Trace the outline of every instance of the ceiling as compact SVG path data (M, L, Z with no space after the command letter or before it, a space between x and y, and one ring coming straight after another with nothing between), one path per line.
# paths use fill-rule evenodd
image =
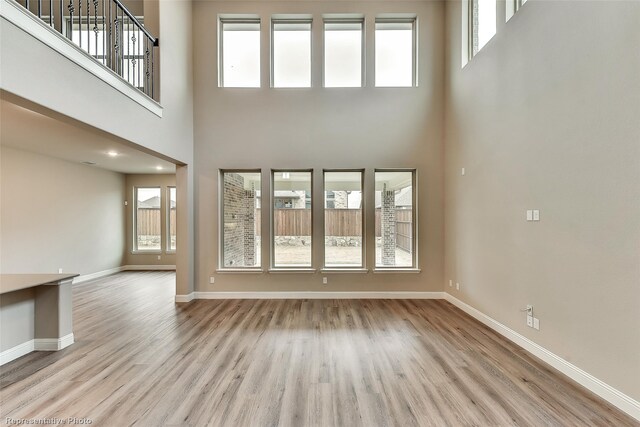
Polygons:
M175 173L175 164L146 153L106 135L61 121L21 107L2 98L0 102L1 145L38 153L60 159L76 163L92 162L96 164L91 166L126 174L160 174ZM116 152L116 156L110 156L108 152Z

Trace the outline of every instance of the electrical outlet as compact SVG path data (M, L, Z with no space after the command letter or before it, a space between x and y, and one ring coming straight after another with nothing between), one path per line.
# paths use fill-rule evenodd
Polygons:
M459 290L460 290L460 285L457 281L456 283L456 289Z
M215 278L216 277L212 276L210 278L210 284L214 284L215 282Z
M449 280L449 286L452 287L453 285L453 284L452 280Z
M328 279L327 277L323 277L322 279L322 283L326 285L328 283Z
M529 327L533 327L533 317L531 316L527 316L527 326Z
M464 167L462 168L461 169L461 175L464 176L466 172Z
M158 260L161 260L161 256L159 254L157 257Z
M533 221L540 221L540 211L538 210L533 210Z
M539 319L537 318L533 318L533 328L537 330L540 330L540 326Z
M63 273L63 269L61 268L59 268L58 271L59 274L62 274Z
M527 210L526 213L526 220L529 221L533 221L533 210Z

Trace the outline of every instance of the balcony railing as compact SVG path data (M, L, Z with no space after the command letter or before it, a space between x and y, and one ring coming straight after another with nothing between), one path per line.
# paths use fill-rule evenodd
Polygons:
M15 0L20 4L105 66L111 69L130 84L151 98L156 99L154 72L155 68L154 51L158 44L158 38L154 37L144 26L141 17L136 17L118 0Z

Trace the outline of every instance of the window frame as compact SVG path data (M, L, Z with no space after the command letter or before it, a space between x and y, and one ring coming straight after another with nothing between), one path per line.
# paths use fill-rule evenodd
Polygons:
M412 260L412 266L378 266L374 256L374 264L373 269L374 273L395 272L420 272L418 260L418 208L417 204L418 200L417 196L418 190L417 186L418 180L418 172L417 168L375 168L373 176L374 188L374 195L376 190L376 174L380 172L411 172L412 176L411 182L412 190Z
M366 77L366 37L365 33L366 25L364 17L338 18L324 17L322 24L322 71L322 87L328 89L355 89L365 87ZM359 24L361 28L360 63L360 86L326 86L326 24Z
M160 224L162 224L162 219L163 211L162 207L163 199L161 186L133 186L133 193L133 233L132 254L162 254L163 250L163 234L161 228L159 233L161 241L160 241L160 249L138 249L138 226L137 222L138 216L138 189L158 189L160 200L160 206L159 210L161 215Z
M262 25L261 18L256 16L236 17L232 17L218 16L218 88L235 89L258 89L262 87ZM258 74L260 75L258 86L224 86L224 24L257 24L258 26L260 53L258 67L259 67Z
M224 264L224 179L224 173L254 173L260 175L260 190L261 198L260 202L261 218L261 223L263 218L264 213L263 178L262 170L258 168L256 169L219 169L218 178L218 265L217 272L263 272L263 253L262 249L264 246L264 230L261 226L260 256L259 260L260 266L242 266L226 267Z
M174 184L173 186L167 186L166 209L166 233L165 254L175 254L177 247L177 188ZM176 228L175 232L176 238L176 248L172 249L171 246L171 190L174 189L176 193L176 209L175 207L176 215Z
M367 206L365 194L365 169L323 169L322 174L322 204L323 208L322 221L322 271L367 271L366 246L366 220ZM327 173L334 173L338 172L355 172L360 173L361 202L362 206L361 211L362 220L361 218L362 227L361 234L362 238L361 249L361 264L358 266L345 266L327 265L326 260L326 245L325 241L326 235L326 209L325 204L326 180L325 178Z
M301 90L313 88L313 58L314 54L313 37L313 16L272 16L270 22L270 88L275 89L296 89ZM310 49L309 54L309 74L309 86L275 86L275 35L274 37L275 30L274 28L276 24L287 24L285 23L296 24L309 24L309 45Z
M270 169L270 176L269 212L270 218L270 240L269 244L270 252L270 263L269 272L315 272L314 263L315 247L314 224L314 208L315 204L314 189L314 173L313 169L288 169ZM303 172L310 174L310 189L311 196L310 219L311 250L310 259L310 264L307 266L276 266L275 261L275 217L274 213L275 197L275 174L284 172L297 173Z
M418 87L418 16L406 17L388 17L376 17L374 21L374 38L373 61L373 87L378 88L393 88L397 89L410 88L414 88ZM377 71L376 66L376 57L377 33L376 24L380 23L410 23L412 26L412 81L410 86L378 86L376 83L376 75Z

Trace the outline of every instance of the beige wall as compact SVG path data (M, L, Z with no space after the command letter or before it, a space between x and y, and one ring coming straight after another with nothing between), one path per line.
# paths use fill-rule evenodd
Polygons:
M638 121L640 110L640 51L630 47L639 45L640 2L528 1L508 23L504 24L504 2L499 3L498 33L464 69L460 69L461 21L460 2L447 2L448 60L446 122L447 141L446 260L445 284L450 279L461 284L460 292L445 285L448 292L633 398L640 401L640 317L637 310L640 305L640 128ZM539 332L525 326L525 315L518 311L531 303L542 327ZM541 209L541 222L525 222L526 209ZM466 176L459 174L462 167L466 167Z
M326 291L377 290L441 291L443 278L443 116L444 4L440 2L212 2L199 1L194 3L194 19L195 123L197 261L196 291L217 291L319 290ZM207 279L218 269L218 169L223 168L261 168L263 172L263 191L267 194L270 168L314 168L314 266L321 267L322 223L322 168L366 168L366 202L373 207L373 169L377 168L418 168L418 246L420 274L330 274L328 285L323 286L320 274L218 274L214 286ZM373 23L377 13L414 13L418 15L420 50L418 56L419 88L373 88ZM262 19L262 89L225 89L217 87L216 26L219 13L259 14ZM321 87L322 51L322 13L364 13L366 20L366 88L326 89ZM269 89L269 20L272 13L298 13L313 14L313 89ZM367 213L367 265L372 268L374 253L374 234L373 208ZM268 267L268 239L263 239L263 266ZM269 230L269 215L263 215L262 230Z
M89 274L121 266L123 259L125 218L124 214L125 180L123 175L94 167L64 161L24 151L1 146L0 218L1 244L0 268L2 273L57 273L60 267L65 272Z
M176 175L170 175L161 174L157 175L126 175L126 195L125 200L127 200L126 213L126 252L125 265L176 265L176 256L175 252L171 253L167 251L167 233L168 235L167 219L168 187L176 187ZM134 246L135 237L133 233L134 217L134 191L135 187L159 187L162 195L160 213L161 211L161 225L162 247L160 253L135 253Z

